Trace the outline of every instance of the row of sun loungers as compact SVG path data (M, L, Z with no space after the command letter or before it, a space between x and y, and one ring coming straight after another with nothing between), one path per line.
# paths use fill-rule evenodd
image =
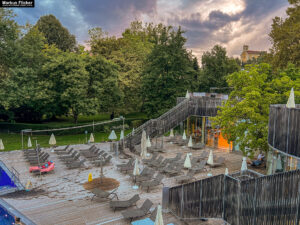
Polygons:
M65 163L66 167L69 169L74 169L82 167L84 165L85 159L80 160L80 153L72 148L68 149L69 146L67 146L63 149L55 149L54 151L58 156L58 157L61 161Z
M136 205L140 198L138 194L136 194L129 199L127 200L120 200L118 199L118 195L116 193L117 189L115 189L109 192L108 191L104 191L98 188L97 188L90 190L93 194L92 200L95 198L102 199L106 199L110 200L109 206L115 211L118 209L125 209ZM123 217L127 219L131 219L144 216L148 213L153 204L149 199L147 199L140 208L134 209L130 209L123 212L122 213ZM117 201L112 199L117 198Z
M103 150L98 149L95 145L92 145L89 149L83 150L81 150L81 155L82 155L90 161L91 161L94 166L103 166L111 162L112 156L107 153Z
M41 151L42 150L38 147L35 149L28 149L23 151L24 158L29 162L31 166L34 166L40 164L38 163L42 164L48 161L49 155L48 153Z

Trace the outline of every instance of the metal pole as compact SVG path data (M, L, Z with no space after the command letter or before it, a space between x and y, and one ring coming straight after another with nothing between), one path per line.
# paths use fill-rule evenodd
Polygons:
M125 149L125 130L124 125L125 121L125 117L123 117L123 132L124 136L122 141L123 143L123 152Z
M23 130L21 131L22 143L22 151L24 148L23 135Z

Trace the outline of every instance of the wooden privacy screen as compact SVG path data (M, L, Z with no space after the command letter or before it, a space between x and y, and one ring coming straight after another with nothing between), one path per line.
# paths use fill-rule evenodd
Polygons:
M221 218L233 225L266 225L289 224L298 225L300 221L300 170L286 172L267 176L244 179L248 176L241 176L240 180L238 176L233 177L229 176L221 175L183 185L170 188L168 194L169 195L168 208L179 217L185 219L210 218Z
M296 156L300 157L300 131L299 133L300 127L300 105L296 105L296 108L288 108L284 105L270 105L269 122L269 126L268 141L269 145L283 152Z

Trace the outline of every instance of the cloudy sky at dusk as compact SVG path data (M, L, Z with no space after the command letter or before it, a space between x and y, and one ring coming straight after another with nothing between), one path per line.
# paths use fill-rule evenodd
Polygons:
M229 56L236 56L240 54L243 44L249 44L251 50L268 50L270 46L270 42L268 36L273 17L277 16L284 17L285 11L288 6L288 0L35 0L35 8L26 8L14 9L18 16L17 21L23 24L27 22L34 24L40 16L47 14L54 14L71 33L76 35L77 41L82 44L88 39L88 30L94 27L100 27L107 31L112 35L120 36L123 30L129 26L130 22L136 19L146 22L162 23L177 26L181 26L186 32L187 42L186 47L192 50L194 55L201 57L202 52L208 50L217 43L227 48Z

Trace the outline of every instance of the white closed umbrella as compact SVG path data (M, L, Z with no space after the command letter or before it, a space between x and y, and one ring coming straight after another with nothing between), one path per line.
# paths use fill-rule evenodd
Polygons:
M191 153L187 153L186 158L184 163L184 167L190 169L191 168L191 164L190 155L193 155Z
M121 130L120 136L120 140L124 139L124 130Z
M286 106L288 108L295 108L295 104L294 93L294 89L292 88L290 92L289 98L287 103Z
M114 130L112 130L108 138L110 140L116 140L117 138L116 134Z
M228 168L226 168L225 171L225 175L228 175L229 173Z
M28 137L28 145L27 143L28 148L31 148L32 147L32 143L30 137Z
M144 129L142 133L141 144L141 155L142 159L145 159L147 156L147 142L146 133Z
M140 172L138 164L138 159L136 158L133 172L133 175L136 176L140 175Z
M158 205L157 208L157 213L154 225L164 225L162 213L162 209L161 205Z
M242 172L247 170L247 162L246 161L247 157L243 157L243 159L241 169Z
M174 137L174 133L172 128L170 132L170 137Z
M151 147L151 141L149 136L148 134L147 143L147 147Z
M135 129L133 127L132 131L132 135L136 134L135 133Z
M5 149L4 146L2 139L0 139L0 150L4 150Z
M211 149L210 152L207 162L207 164L212 165L214 164L213 157L213 153Z
M54 134L52 133L50 137L49 144L51 145L55 145L56 144L56 140Z
M185 140L187 139L185 131L185 129L183 133L182 139Z
M187 90L185 98L189 99L190 98L190 94L189 94L188 90Z
M94 141L94 136L92 132L90 135L89 142L93 143Z
M192 136L190 136L188 144L188 147L191 147L189 148L193 147L192 138Z

